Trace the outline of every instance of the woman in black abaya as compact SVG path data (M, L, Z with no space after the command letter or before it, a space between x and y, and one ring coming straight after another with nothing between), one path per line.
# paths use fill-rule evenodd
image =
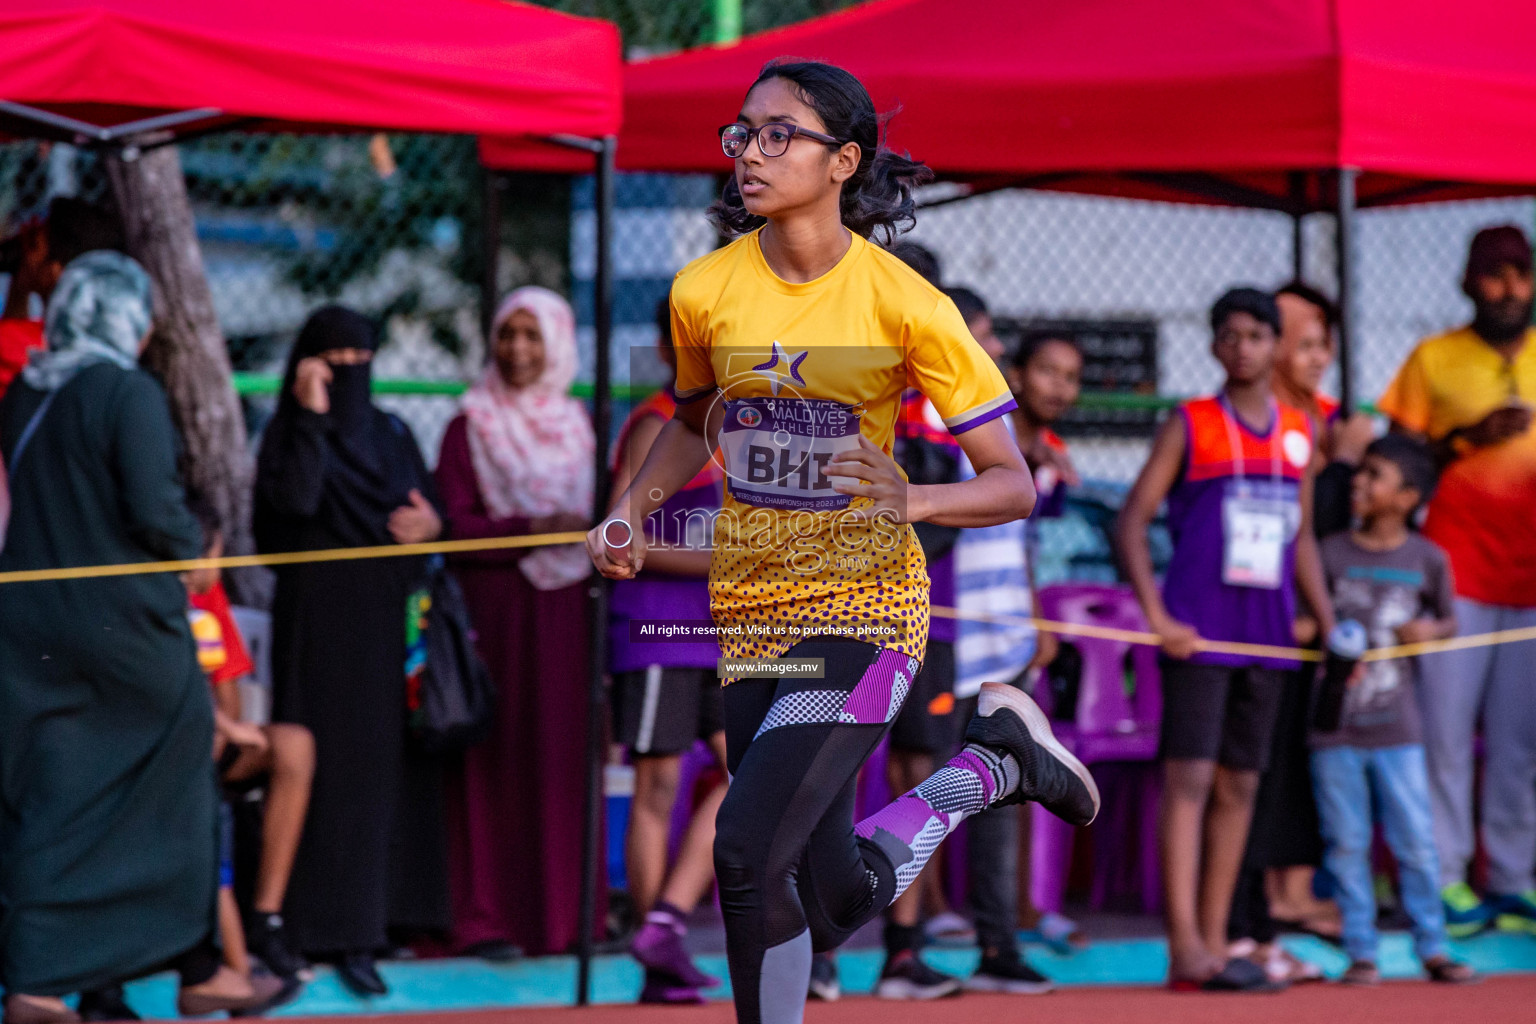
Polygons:
M107 992L123 981L170 966L180 973L179 1009L186 1015L261 1010L278 997L283 984L269 977L248 980L221 965L214 939L218 870L212 705L186 619L187 591L173 574L142 574L108 578L40 581L0 586L0 976L6 1024L62 1024L123 1012ZM176 471L174 430L164 391L136 362L151 327L151 283L142 266L123 254L97 249L67 265L49 302L45 326L49 349L35 353L0 405L0 450L15 501L0 572L194 558L202 543ZM64 1004L63 995L83 990L79 1014Z
M342 980L358 994L382 995L387 989L373 962L390 926L447 928L448 905L438 766L405 748L405 629L407 596L423 575L421 558L398 557L280 567L273 609L274 720L306 725L315 735L317 763L310 809L284 911L291 944L315 956L336 960ZM442 529L430 475L407 427L372 404L370 362L379 341L371 320L334 305L315 312L305 324L290 355L277 411L266 430L258 459L255 510L257 544L262 553L423 542L437 539Z

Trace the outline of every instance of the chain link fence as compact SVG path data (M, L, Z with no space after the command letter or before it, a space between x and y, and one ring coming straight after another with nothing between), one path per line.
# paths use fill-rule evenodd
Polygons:
M1144 462L1156 424L1176 400L1212 391L1221 385L1221 370L1209 353L1208 308L1226 288L1243 283L1274 289L1296 275L1295 226L1288 215L1262 211L1013 190L947 202L922 211L911 237L936 253L945 285L970 287L988 302L1003 340L1015 346L1024 330L1045 325L1070 328L1088 354L1083 401L1061 426L1085 483L1066 517L1042 525L1040 580L1116 578L1108 531L1126 489ZM1496 223L1534 224L1536 201L1520 198L1434 204L1365 211L1357 219L1355 378L1358 398L1367 403L1378 396L1418 339L1468 321L1472 309L1459 287L1468 242L1477 229ZM663 378L652 354L654 308L678 268L719 244L702 215L720 180L710 176L622 175L616 232L615 378L641 386ZM1330 295L1338 294L1335 218L1309 214L1301 223L1301 277ZM590 293L592 220L589 193L577 188L572 271L578 297ZM1337 394L1336 368L1324 387Z
M456 405L455 394L484 362L480 299L486 278L484 173L480 170L474 138L430 135L298 135L229 133L183 144L180 152L207 274L254 438L270 413L288 347L305 318L320 305L339 301L378 319L386 331L374 374L393 385L380 402L408 420L430 460ZM97 154L69 146L27 142L0 146L0 226L7 234L29 218L43 216L51 197L68 194L110 204L112 198ZM497 291L530 282L565 289L569 244L569 186L558 179L529 181L499 246Z
M1104 420L1103 405L1136 405L1125 398L1153 394L1167 399L1210 392L1221 384L1221 371L1209 353L1208 306L1227 288L1240 283L1275 288L1296 274L1291 217L1270 212L1033 192L1002 192L944 205L923 213L913 236L939 254L947 283L969 285L986 297L996 312L1014 324L1064 320L1091 330L1095 325L1138 324L1156 332L1145 378L1117 388L1123 399L1093 393L1063 427L1085 476L1127 484L1144 460L1152 417L1138 436L1125 437ZM1480 226L1511 221L1529 230L1536 209L1528 199L1436 204L1366 211L1358 216L1355 365L1358 396L1366 402L1380 394L1417 339L1467 321L1472 311L1459 286L1468 240ZM1302 221L1301 277L1332 296L1338 293L1334 221L1330 215L1311 215ZM1111 370L1125 352L1090 353L1090 372ZM1324 386L1337 394L1337 371Z
M431 462L460 390L482 367L488 239L497 244L495 296L528 282L571 294L581 326L582 381L591 381L595 218L591 178L483 172L470 138L445 136L299 136L230 133L184 144L181 152L209 278L254 436L271 410L287 347L308 313L336 300L380 319L386 336L374 370L386 393L380 401L408 421ZM1071 550L1064 573L1109 572L1104 525L1142 462L1157 420L1171 400L1214 390L1221 376L1208 351L1207 309L1221 292L1235 283L1275 287L1294 275L1291 218L1272 212L1008 190L925 208L912 236L939 256L945 284L972 287L989 302L1006 341L1043 322L1070 326L1090 349L1085 400L1062 427L1087 486L1070 536L1044 546ZM1523 198L1366 210L1358 219L1356 380L1363 400L1377 396L1417 339L1466 321L1471 308L1458 287L1468 239L1480 227L1509 221L1530 228L1536 204ZM637 396L663 382L666 371L655 353L656 312L677 269L720 242L702 214L721 184L717 176L623 174L616 183L614 365L616 426ZM15 143L0 146L0 230L7 234L61 193L111 201L95 155L63 145ZM1336 294L1335 230L1331 216L1311 215L1302 223L1302 275L1329 294ZM486 231L487 189L494 189L499 222Z
M1013 190L972 197L923 210L910 237L936 253L946 286L966 285L989 303L1005 342L1015 344L1023 331L1043 325L1066 326L1089 342L1083 405L1061 426L1085 477L1125 486L1140 468L1160 412L1177 399L1209 392L1221 385L1221 370L1209 353L1208 307L1228 287L1245 284L1274 289L1296 275L1292 219L1274 212ZM1368 210L1358 215L1355 365L1358 396L1367 403L1381 392L1417 340L1469 320L1472 308L1459 288L1467 244L1475 230L1495 223L1516 223L1529 231L1536 213L1532 199L1514 198ZM615 369L618 379L653 385L661 371L649 348L655 336L654 313L678 268L719 244L703 213L719 182L711 176L620 175L616 237ZM1334 218L1311 214L1302 220L1301 276L1329 295L1338 293ZM579 182L574 196L572 273L579 309L588 309L593 266L590 188ZM1324 387L1337 393L1336 367ZM590 366L590 339L584 345L584 366Z

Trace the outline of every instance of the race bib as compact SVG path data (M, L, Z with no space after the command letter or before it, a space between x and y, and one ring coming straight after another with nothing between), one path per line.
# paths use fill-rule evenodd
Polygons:
M852 496L836 493L825 468L836 453L859 447L860 419L851 406L823 399L754 397L727 401L720 441L733 496L744 503L771 508L821 511L847 508Z
M1229 585L1276 590L1281 586L1283 562L1288 534L1287 525L1287 509L1284 503L1258 498L1231 496L1223 501L1224 541L1223 582Z

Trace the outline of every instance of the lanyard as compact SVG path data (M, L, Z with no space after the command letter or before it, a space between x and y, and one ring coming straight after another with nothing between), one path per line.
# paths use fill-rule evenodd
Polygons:
M1235 474L1238 478L1240 492L1243 488L1245 476L1245 461L1235 411L1231 408L1227 395L1223 393L1219 400L1231 452ZM1270 426L1266 440L1269 446L1271 461L1271 480L1277 482L1282 478L1283 473L1280 461L1279 447L1274 436L1279 427L1279 413L1277 404L1272 398L1269 403L1270 417Z

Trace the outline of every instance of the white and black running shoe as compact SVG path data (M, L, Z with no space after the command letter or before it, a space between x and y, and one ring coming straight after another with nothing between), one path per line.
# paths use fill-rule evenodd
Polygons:
M1045 712L1022 690L1006 684L988 682L981 686L977 714L967 726L966 741L1013 755L1021 771L1017 788L996 802L1000 804L1035 802L1070 824L1083 827L1096 818L1100 805L1100 793L1088 769L1055 738Z

